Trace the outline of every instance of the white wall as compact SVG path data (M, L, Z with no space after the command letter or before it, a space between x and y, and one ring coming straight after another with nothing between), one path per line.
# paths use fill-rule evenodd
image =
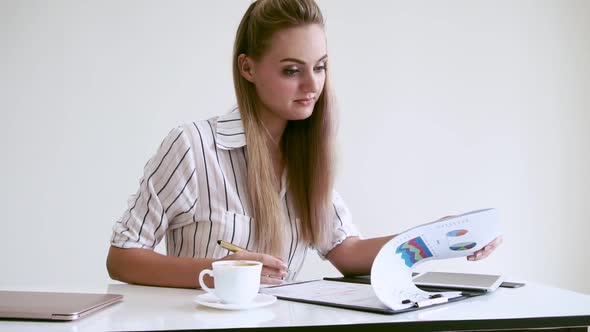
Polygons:
M502 215L505 243L491 258L475 263L457 259L429 264L426 269L505 273L513 279L537 281L590 294L587 242L590 225L590 1L572 1L364 1L320 0L328 25L330 63L340 106L340 151L338 188L353 212L357 224L366 236L387 235L445 215L486 207L497 207ZM104 265L112 224L123 213L128 196L135 191L144 165L168 130L180 123L222 114L234 104L230 64L233 38L239 19L250 1L43 1L1 0L0 5L0 207L2 222L0 283L109 282ZM303 276L311 278L336 273L330 264L310 255Z

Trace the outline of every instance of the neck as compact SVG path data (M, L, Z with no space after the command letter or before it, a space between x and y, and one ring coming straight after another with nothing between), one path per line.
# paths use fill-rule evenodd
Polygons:
M287 124L287 120L281 118L268 111L262 111L261 116L262 123L267 139L267 144L269 148L272 153L280 152L280 143L285 129Z

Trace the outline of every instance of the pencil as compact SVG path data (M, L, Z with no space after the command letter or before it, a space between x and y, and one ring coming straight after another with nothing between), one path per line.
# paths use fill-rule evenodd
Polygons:
M223 248L235 253L238 252L248 252L248 250L240 247L231 243L222 240L218 240L217 243Z

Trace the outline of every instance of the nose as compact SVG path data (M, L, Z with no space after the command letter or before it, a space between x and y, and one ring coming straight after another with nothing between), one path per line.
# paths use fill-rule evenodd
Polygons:
M323 79L321 75L317 73L312 70L312 71L307 73L304 80L303 84L303 88L306 93L311 92L311 93L315 93L319 91L321 87L322 81Z

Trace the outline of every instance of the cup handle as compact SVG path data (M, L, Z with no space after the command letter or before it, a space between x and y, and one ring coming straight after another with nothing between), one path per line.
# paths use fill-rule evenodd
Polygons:
M206 285L203 279L206 274L207 274L213 277L213 271L208 269L205 269L201 271L199 275L199 284L203 290L204 290L209 293L214 293L214 291L208 287Z

